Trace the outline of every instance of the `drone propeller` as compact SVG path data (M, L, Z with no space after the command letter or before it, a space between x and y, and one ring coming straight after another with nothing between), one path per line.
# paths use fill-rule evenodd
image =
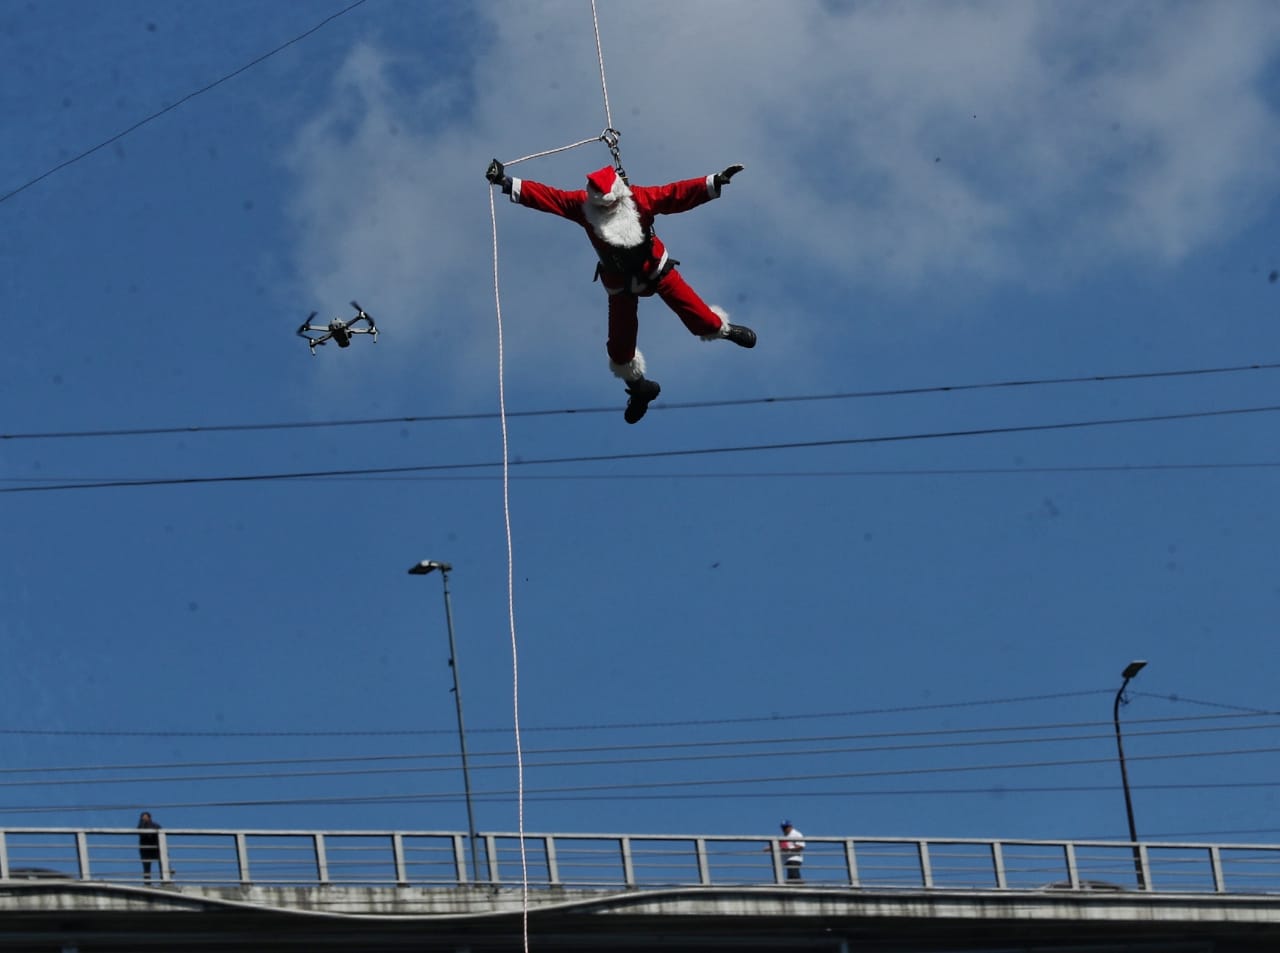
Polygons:
M313 311L299 328L297 332L299 336L306 337L305 331L310 330L310 321L315 318L318 312Z
M371 333L376 344L378 330L374 319L361 307L357 301L351 300L351 306L357 310L357 316L350 322L353 324L357 321L362 320L366 321L368 325L368 329L359 329L356 333Z

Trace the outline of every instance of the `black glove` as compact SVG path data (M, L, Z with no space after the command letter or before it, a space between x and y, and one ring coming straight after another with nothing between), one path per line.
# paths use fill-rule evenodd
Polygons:
M713 180L718 189L729 183L733 176L745 168L742 164L731 165L721 172L715 174Z
M495 158L492 161L486 171L486 178L492 185L500 185L504 194L511 194L513 185L512 178L504 174L504 167L502 163Z

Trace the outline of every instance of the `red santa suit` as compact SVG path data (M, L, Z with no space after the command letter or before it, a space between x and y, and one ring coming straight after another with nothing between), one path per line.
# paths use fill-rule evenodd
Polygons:
M665 246L653 229L655 215L684 212L719 197L722 189L714 174L658 186L629 186L610 166L589 174L587 190L564 191L533 181L511 177L510 200L530 208L561 216L583 226L599 258L598 277L609 296L607 349L613 373L624 381L633 382L645 377L644 355L637 349L637 298L657 294L692 333L710 341L725 335L730 327L726 312L707 305L681 277Z

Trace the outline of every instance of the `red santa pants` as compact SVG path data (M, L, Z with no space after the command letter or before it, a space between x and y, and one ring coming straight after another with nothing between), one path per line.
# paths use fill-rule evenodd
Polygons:
M684 280L673 267L659 281L654 289L641 295L646 297L656 293L679 318L692 334L702 336L718 333L723 322ZM608 296L608 333L607 350L611 361L616 364L626 364L634 358L637 344L638 324L638 295L625 291L618 291Z

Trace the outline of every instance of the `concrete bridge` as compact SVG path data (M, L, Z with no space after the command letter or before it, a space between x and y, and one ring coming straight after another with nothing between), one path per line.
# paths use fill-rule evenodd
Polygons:
M166 830L160 833L160 859L150 883L143 879L135 829L0 829L0 949L67 951L230 950L448 950L501 953L522 950L527 929L531 948L578 951L750 949L754 950L907 951L1254 951L1280 949L1280 845L808 837L804 882L785 882L777 839L740 836L587 834L484 834L478 838L479 876L467 868L471 846L459 832Z

